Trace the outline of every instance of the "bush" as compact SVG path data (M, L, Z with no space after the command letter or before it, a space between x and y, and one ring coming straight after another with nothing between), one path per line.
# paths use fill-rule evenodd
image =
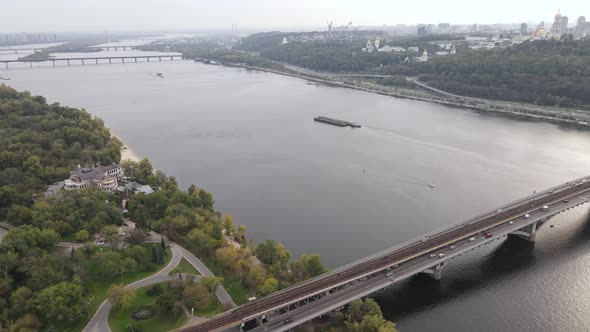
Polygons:
M75 238L77 242L82 242L80 243L87 242L88 242L90 238L88 231L83 229L83 230L78 231L75 235Z
M153 285L148 287L147 291L146 289L146 294L149 296L156 296L160 295L163 291L163 290L160 284L155 284Z

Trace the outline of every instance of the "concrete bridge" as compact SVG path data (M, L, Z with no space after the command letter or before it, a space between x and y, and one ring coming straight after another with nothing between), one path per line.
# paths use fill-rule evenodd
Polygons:
M182 55L168 55L164 54L162 55L148 55L126 56L114 56L92 57L79 57L61 58L41 59L21 60L23 59L15 60L0 60L0 63L4 63L4 67L8 69L10 64L19 63L28 63L30 67L33 67L33 63L50 62L55 66L60 63L64 63L70 66L74 62L81 63L82 65L89 64L110 63L108 64L116 63L137 62L144 59L148 62L157 61L170 60L170 61L183 59Z
M419 273L424 273L440 280L445 265L455 257L506 236L513 236L532 242L536 240L536 232L555 215L588 202L590 198L590 176L588 176L536 193L487 212L475 217L416 238L341 267L299 284L287 288L214 317L207 321L179 329L184 332L218 331L228 329L239 329L249 322L257 326L251 331L286 331L314 318L337 310L353 300L364 297Z

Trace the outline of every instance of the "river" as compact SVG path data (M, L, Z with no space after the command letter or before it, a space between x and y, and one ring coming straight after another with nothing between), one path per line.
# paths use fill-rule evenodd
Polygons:
M189 61L164 62L0 70L10 86L46 96L49 101L82 108L104 119L107 126L138 154L149 158L157 168L176 177L184 189L193 183L214 193L217 208L233 215L236 221L247 226L249 236L259 241L271 238L284 243L294 256L317 251L329 266L336 267L440 227L467 218L533 192L590 173L590 133L541 122L528 122L420 102L393 98L353 90L312 84L300 79L243 69L206 65ZM514 239L496 242L451 261L439 282L420 276L383 292L379 298L387 317L395 321L402 331L585 331L590 330L590 272L590 230L588 206L562 213L550 222L556 226L541 229L534 246ZM316 114L357 122L365 127L357 129L334 127L312 121Z

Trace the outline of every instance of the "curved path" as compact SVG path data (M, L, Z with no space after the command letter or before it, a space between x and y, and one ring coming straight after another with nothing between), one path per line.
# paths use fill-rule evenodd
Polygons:
M183 257L192 265L197 269L202 276L213 276L213 273L195 256L187 250L175 243L169 242L172 255L170 262L162 269L156 273L150 276L132 283L126 286L138 289L153 284L168 281L174 277L167 275L171 270L178 265ZM108 322L108 315L113 305L106 299L99 307L92 318L82 331L85 332L107 332L111 331ZM227 308L232 308L237 306L227 292L222 286L219 286L215 293L221 303ZM194 276L193 280L200 281L200 276ZM154 235L159 236L156 232Z

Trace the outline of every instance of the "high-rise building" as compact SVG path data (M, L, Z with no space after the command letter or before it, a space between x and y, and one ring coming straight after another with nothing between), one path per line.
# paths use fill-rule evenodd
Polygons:
M450 30L450 24L448 23L439 23L438 26L438 32L441 33L448 33Z
M561 26L562 24L561 30L561 34L563 35L567 33L568 33L568 18L567 16L563 16L561 20Z
M419 26L417 30L417 35L419 36L423 36L427 35L427 33L426 26Z
M578 18L576 27L575 32L577 36L583 36L586 31L586 27L587 23L586 22L586 18L583 16L582 16Z
M526 23L522 23L520 26L520 34L522 35L526 35L528 32L528 24Z

